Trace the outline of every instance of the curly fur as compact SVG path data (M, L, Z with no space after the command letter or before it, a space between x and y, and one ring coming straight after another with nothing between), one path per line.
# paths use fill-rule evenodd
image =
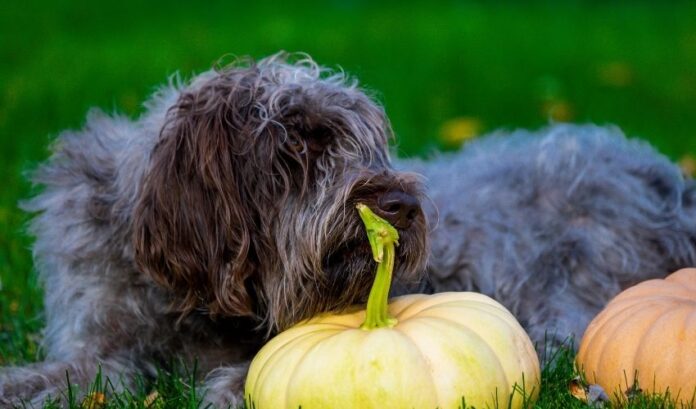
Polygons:
M400 235L396 292L476 290L495 296L514 312L536 341L542 341L546 330L554 331L558 339L581 334L591 317L620 289L648 277L661 276L679 267L696 264L695 183L682 177L677 167L643 143L626 139L617 129L586 126L553 125L536 133L521 132L492 136L430 161L406 160L393 169L388 152L391 129L382 109L345 75L320 68L311 59L280 54L258 62L248 60L201 74L185 85L175 78L146 102L146 114L136 120L91 111L84 130L63 132L53 146L53 157L33 175L44 191L23 206L37 215L31 224L36 264L46 289L45 362L0 371L0 404L41 403L47 396L60 397L67 371L72 382L84 386L92 382L99 362L105 375L130 388L135 375L151 377L175 357L189 363L197 360L207 401L222 406L238 403L249 360L270 335L308 316L363 301L371 284L372 260L354 205L358 200L378 209L381 196L396 190L422 199L422 179L414 171L425 176L430 203Z
M482 292L499 300L513 312L540 347L546 341L556 345L571 336L578 339L593 316L620 290L645 279L660 277L679 268L696 265L696 182L684 178L679 168L643 141L628 139L615 127L563 125L558 124L535 132L520 131L492 135L467 145L458 153L442 155L428 162L406 161L399 167L421 173L427 177L428 193L434 208L428 211L433 226L428 276L432 291L471 290Z

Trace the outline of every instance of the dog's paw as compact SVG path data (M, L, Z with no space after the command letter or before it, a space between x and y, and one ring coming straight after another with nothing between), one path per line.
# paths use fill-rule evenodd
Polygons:
M217 409L235 409L243 407L244 399L244 383L248 369L248 364L245 364L237 366L223 367L213 370L207 375L203 384L204 394L202 408Z
M14 367L0 368L0 408L42 408L49 401L60 405L65 396L65 365L53 363L37 363L21 367Z

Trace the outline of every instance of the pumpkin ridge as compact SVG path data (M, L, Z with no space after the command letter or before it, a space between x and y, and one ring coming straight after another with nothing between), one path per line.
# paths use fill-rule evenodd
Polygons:
M322 321L326 318L334 318L350 316L358 314L360 311L355 312L351 312L334 316L332 316L329 312L322 316L313 318L309 320L297 323L290 329L297 327L301 327L309 325L319 325L334 326L336 330L347 329L357 329L357 327L350 325L336 322L332 322Z
M635 373L635 368L639 367L639 361L645 353L645 349L652 349L653 345L648 343L647 341L653 334L659 330L658 322L663 321L669 321L680 312L679 310L667 309L657 316L648 327L648 330L641 335L640 342L638 342L638 348L635 353L634 358L632 363L634 370L631 376L635 375L634 381L640 378L640 373ZM656 387L655 383L656 369L654 365L650 365L652 372L651 377L652 375L653 381L652 386ZM646 389L646 385L645 385L641 388ZM653 390L652 393L657 392Z
M398 301L404 298L409 297L413 298L415 296L424 296L417 298L416 302L412 302L405 306L399 311L394 313L395 317L399 319L409 319L409 316L415 315L410 312L415 309L421 308L420 304L426 301L428 296L424 294L412 294L405 296L395 297L395 299L390 299L390 307L393 302ZM409 314L411 315L405 317L405 315ZM416 315L418 312L416 310Z
M683 325L685 332L687 328L695 328L694 324L688 325L696 320L696 308L686 315ZM691 394L691 402L696 405L696 381L694 387L694 388ZM688 373L694 373L694 369L696 366L691 360L691 369ZM692 340L691 345L696 345L696 337L687 339ZM692 331L692 335L696 336L696 331ZM689 344L685 347L689 348Z
M418 314L420 314L422 311L432 307L432 305L425 307L418 305L412 304L400 311L397 318L401 320L407 320L412 318Z
M692 321L696 321L696 309L693 309L690 314L687 315L684 326L686 328L687 328L691 325L687 325L687 323Z
M643 302L655 300L655 301L659 301L663 299L667 299L675 302L679 301L688 303L696 306L696 299L693 297L684 296L679 294L657 294L650 296L644 296L636 295L631 297L627 297L619 301L627 302L631 301L643 303Z
M410 316L416 315L423 310L442 305L448 305L452 303L472 302L489 305L498 308L505 308L489 297L482 294L469 291L461 292L450 292L436 293L429 296L425 294L412 294L404 296L396 297L391 302L400 300L404 298L418 296L417 301L411 303L398 312L399 316L403 318L404 315L410 314ZM444 298L446 301L437 301ZM422 304L426 304L425 308Z
M588 344L581 347L578 354L581 361L586 363L588 368L598 368L602 359L601 355L591 355L593 359L591 360L586 355L595 350L599 349L603 351L606 343L611 341L612 337L608 336L597 339L594 335L598 333L606 333L610 328L613 335L616 330L613 320L620 318L628 314L630 310L642 309L644 307L639 303L627 301L627 305L621 305L623 302L610 303L607 308L611 305L619 305L619 311L614 311L611 309L606 309L601 312L590 325L582 337L590 340ZM584 371L586 368L580 368ZM606 327L611 325L611 328Z
M615 368L621 370L624 377L624 380L631 383L631 385L624 385L626 389L630 388L635 381L636 364L635 357L642 346L644 341L645 333L643 333L638 340L634 340L633 344L623 343L624 348L631 344L632 349L629 355L635 358L629 362L619 363L626 366L630 365L630 368ZM615 327L611 333L607 337L605 344L613 338L617 340L621 338L616 334L626 332L626 328L631 329L633 324L630 320L625 320ZM655 311L656 315L646 324L646 328L651 328L663 315L664 311ZM600 356L599 362L603 362L610 359L607 355L609 352L602 344L602 352ZM639 304L634 304L639 310L646 306ZM635 314L631 317L636 317L644 314ZM659 303L656 307L662 306ZM615 315L613 319L617 319ZM621 383L617 386L621 387ZM599 368L599 365L594 366ZM616 388L616 385L611 386Z
M682 322L679 327L680 333L685 334L683 344L679 344L680 350L681 350L690 346L695 346L696 344L693 338L687 338L686 334L689 327L689 322L696 318L696 311L693 307L687 306L681 306L685 313ZM681 373L685 372L685 360L678 361L678 365L677 369L674 373ZM696 382L694 382L694 389L691 393L696 393ZM693 371L689 371L685 373L694 373ZM679 393L683 392L680 389L678 392ZM692 339L691 343L687 342Z
M320 344L326 341L339 335L343 334L343 332L338 332L325 338L322 338L315 342L311 347L307 348L297 361L292 369L293 370L288 371L289 375L283 389L285 390L284 397L284 401L282 407L286 407L289 400L289 395L291 390L288 386L292 380L295 373L304 360L309 354L313 352L316 347Z
M454 307L464 309L468 309L471 305L463 305L463 303L469 303L473 306L477 306L481 304L484 304L507 315L508 311L504 309L497 305L490 303L485 303L479 300L474 299L468 300L463 300L452 300L437 304L432 304L422 308L412 313L409 317L405 317L401 314L398 316L402 319L410 319L421 313L435 309L440 308L450 308Z
M488 341L475 331L469 327L458 322L447 318L429 316L428 319L423 321L424 325L433 327L434 321L440 321L440 324L434 324L437 325L443 325L447 326L447 324L457 327L464 332L479 341L482 346L494 356L498 371L504 373L505 386L506 390L510 390L512 386L506 370L496 350L491 347ZM420 318L426 318L425 316Z
M686 285L681 281L662 279L653 279L641 283L635 286L625 290L614 298L611 302L618 301L625 301L633 299L639 299L643 300L648 298L661 297L671 297L696 302L696 297L692 291L696 291L696 286Z
M627 299L625 300L617 300L617 302L608 304L614 306L619 306L605 312L607 313L602 312L597 316L602 318L597 324L600 326L596 329L604 329L605 324L609 321L613 320L614 318L621 317L628 314L630 310L634 309L638 309L646 304L639 300ZM660 305L659 300L650 300L655 302L653 305ZM593 328L597 326L594 324Z
M463 315L469 314L473 310L490 317L496 319L503 324L511 332L523 330L522 327L514 326L512 321L508 320L511 316L508 312L498 308L493 309L488 307L492 305L485 303L485 307L476 301L473 305L458 305L449 307L450 310L457 309L461 309L465 314ZM408 320L437 318L448 321L459 326L464 327L469 330L474 331L468 323L462 322L449 318L444 318L438 315L434 316L430 315L420 315L409 318ZM419 312L419 314L436 309L437 306L431 306ZM505 315L499 315L498 312L505 312Z
M503 324L504 327L512 334L516 333L524 330L514 318L514 316L506 310L497 307L493 309L485 308L479 302L478 305L465 306L467 310L475 310L482 314L487 315ZM517 359L514 364L524 373L519 357L519 353L527 350L526 345L521 345L518 337L513 337L513 344L515 348L518 348L515 355ZM503 371L506 375L506 380L509 388L512 388L517 382L517 380L511 378L512 374L508 375L507 371ZM468 324L457 322L459 326L461 326L472 332L477 333ZM502 368L503 364L497 352L493 351L499 362ZM499 315L498 312L504 312L504 315ZM490 304L484 304L487 306L495 306ZM533 351L534 356L536 357L536 351ZM484 342L488 347L489 343ZM458 308L464 309L463 306Z
M440 408L439 403L441 403L441 398L439 394L432 375L433 371L432 363L430 359L426 356L416 342L397 325L391 328L410 344L418 351L421 358L430 371L428 378L430 381L430 385L438 403L438 407L437 405L436 408Z
M289 345L293 343L298 343L307 338L318 333L325 331L336 331L331 328L320 328L304 332L298 337L291 338L285 342L284 342L277 347L275 349L266 359L265 362L268 363L280 350L285 349Z
M289 341L284 343L274 351L264 360L262 368L258 371L257 381L254 386L253 396L258 396L260 392L257 388L264 384L263 380L270 367L274 366L276 360L279 356L282 360L282 355L277 354L287 348L301 343L307 339L324 330L317 330L304 333L298 337L290 339ZM306 352L297 360L298 364L306 356ZM322 340L327 338L323 338L318 340L315 344L322 341ZM284 403L284 406L287 401L287 396ZM290 373L294 372L294 368ZM290 379L288 378L288 384Z
M593 332L587 331L583 337L588 337L590 333L595 334L606 334L598 339L597 337L591 337L590 342L585 349L588 351L589 356L582 359L587 364L580 369L584 372L586 377L590 376L586 371L592 370L592 374L591 383L599 382L598 378L603 373L597 373L597 368L599 368L603 359L602 354L605 350L605 345L615 338L615 333L617 330L617 325L614 320L616 316L628 315L633 310L641 308L639 304L631 303L615 313L610 310L604 310L596 319L599 325L592 325L589 329ZM603 352L596 354L591 353L598 350ZM622 319L622 323L618 327L626 321ZM583 355L581 350L579 356Z
M675 272L669 276L664 279L665 281L678 284L691 290L696 292L696 283L694 283L692 277L688 276L693 274L696 269L692 267L693 268L684 268Z

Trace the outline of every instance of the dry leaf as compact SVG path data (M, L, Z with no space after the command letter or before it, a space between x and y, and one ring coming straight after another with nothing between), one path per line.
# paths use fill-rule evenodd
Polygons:
M573 108L569 103L563 100L549 100L544 102L541 108L541 112L544 117L551 120L559 122L568 122L572 120L574 116Z
M162 400L160 395L159 395L158 391L154 390L156 391L151 392L145 399L143 403L146 408L158 409L162 407L163 407L163 400Z
M84 409L99 409L105 406L106 402L106 398L104 394L100 392L93 392L88 394L82 402L81 407Z
M600 408L604 407L605 403L609 402L609 398L601 386L594 384L586 385L579 376L569 382L568 387L570 394L575 398L595 408Z
M696 176L696 158L693 156L688 154L679 159L679 164L683 172L688 176L692 177Z
M441 126L440 135L441 140L448 145L453 146L459 146L465 141L473 138L479 135L482 130L482 124L479 119L471 117L458 117L447 121Z
M588 402L587 391L580 378L576 377L570 381L568 385L568 389L570 393L573 397L586 403Z

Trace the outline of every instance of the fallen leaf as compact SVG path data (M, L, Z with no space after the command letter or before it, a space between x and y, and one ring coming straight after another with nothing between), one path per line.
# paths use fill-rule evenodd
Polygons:
M570 104L563 100L549 100L544 102L541 108L542 115L548 119L559 122L568 122L572 120L574 116L573 110Z
M578 377L572 379L568 384L568 389L570 394L575 398L583 402L587 403L588 399L587 395L587 391L580 378Z
M474 138L479 135L483 128L480 120L473 117L458 117L447 121L440 127L440 139L446 144L450 146L459 146L465 141Z
M158 391L153 391L147 396L143 402L143 403L146 408L159 409L163 407L163 400L162 400L160 395L159 395Z
M81 407L84 409L99 409L105 406L106 402L106 398L104 394L100 392L93 392L88 394L82 402Z
M696 159L694 156L687 154L682 157L679 161L679 165L685 175L692 177L696 176Z

